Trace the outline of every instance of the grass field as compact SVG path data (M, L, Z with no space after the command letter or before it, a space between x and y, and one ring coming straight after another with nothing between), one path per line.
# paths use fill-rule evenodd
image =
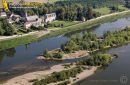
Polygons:
M130 10L127 8L123 5L119 5L118 8L122 10Z
M98 12L102 15L109 14L111 12L110 8L106 7L102 7L104 8L98 8L93 10L96 12Z
M93 9L93 11L98 12L102 15L108 14L111 13L111 9L108 7L101 7L103 8L99 8ZM122 5L118 5L118 9L121 10L126 11L124 10L128 10L128 8L126 8L126 7Z
M57 20L55 21L50 24L52 27L50 28L59 27L61 26L62 23L64 29L64 27L66 27L80 23L79 21L59 21Z
M7 48L11 48L17 46L18 45L27 44L33 42L37 40L37 36L33 35L29 35L25 37L24 35L24 37L16 38L8 40L0 41L0 50Z

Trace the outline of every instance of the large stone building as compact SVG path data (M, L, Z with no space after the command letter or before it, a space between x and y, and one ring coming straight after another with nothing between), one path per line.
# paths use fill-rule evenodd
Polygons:
M25 18L25 22L24 25L26 29L30 28L32 26L39 27L40 26L44 26L44 20L40 18L38 18L40 17L36 15L28 16L26 12L25 16L26 14Z

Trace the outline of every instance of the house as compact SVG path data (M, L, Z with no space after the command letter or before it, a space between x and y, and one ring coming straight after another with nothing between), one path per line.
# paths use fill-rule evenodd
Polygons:
M45 17L45 23L49 23L55 20L56 20L56 13L49 13L51 14L46 14Z
M9 18L9 20L8 18L9 23L19 22L19 21L21 17L18 15L12 13Z
M27 15L27 11L25 14L25 24L24 25L26 29L27 27L27 29L31 27L32 26L39 27L40 26L44 26L45 23L49 23L55 20L56 20L56 13L46 14L46 15L42 17L38 17L37 15L29 16Z
M43 20L36 15L30 16L26 15L28 14L26 12L25 20L25 24L24 25L26 29L28 29L32 26L39 27L40 26L44 26L44 24Z

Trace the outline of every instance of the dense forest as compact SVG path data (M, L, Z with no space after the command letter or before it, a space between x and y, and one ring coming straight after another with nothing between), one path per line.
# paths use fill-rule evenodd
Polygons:
M49 3L43 5L41 9L40 8L38 12L40 16L41 15L48 13L56 12L57 16L57 19L62 20L68 20L72 21L77 20L82 20L82 18L83 16L86 20L100 16L100 13L92 11L94 10L92 9L103 7L115 7L115 10L117 6L121 4L123 5L124 3L120 0L63 0L65 1L60 1L53 4L49 4Z
M98 7L107 6L111 6L115 5L124 4L123 0L61 0L63 1L59 1L55 3L61 5L67 4L71 5L69 4L74 4L77 3L75 4L79 3L83 5L83 6L87 6L85 5L90 6Z
M61 0L63 1L58 1L54 3L46 3L39 6L38 7L37 9L32 9L31 11L31 8L28 12L29 15L32 15L36 13L37 15L42 16L48 13L56 12L57 16L57 19L60 20L67 20L71 21L78 20L82 20L82 17L85 17L86 20L89 19L100 16L100 13L96 12L95 13L92 9L104 7L114 8L111 10L117 11L118 4L119 5L124 5L124 2L121 0ZM21 14L19 13L23 10L19 9L14 9L11 11L19 14Z

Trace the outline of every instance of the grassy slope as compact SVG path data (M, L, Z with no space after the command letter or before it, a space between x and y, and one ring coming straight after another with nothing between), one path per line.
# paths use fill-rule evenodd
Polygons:
M18 45L31 43L32 42L37 40L37 36L32 35L29 35L25 37L24 35L24 37L16 38L8 40L0 41L0 50L3 49L14 47Z
M130 10L127 8L123 5L119 5L118 8L122 10Z
M55 26L53 25L57 26L63 24L64 26L65 27L66 27L77 24L80 22L78 21L59 21L57 20L51 23L51 25Z
M102 15L108 14L112 12L111 11L110 8L106 7L101 7L103 8L97 8L92 11L98 12ZM118 5L118 8L121 10L128 10L128 8L127 8L122 5Z

